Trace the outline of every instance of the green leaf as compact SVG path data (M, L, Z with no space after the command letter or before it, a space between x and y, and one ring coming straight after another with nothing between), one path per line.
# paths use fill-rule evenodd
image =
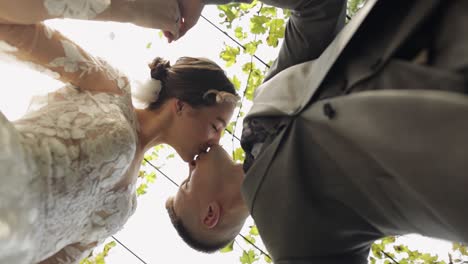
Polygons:
M237 37L239 40L243 40L243 39L247 38L247 33L243 31L242 27L238 26L239 27L236 27L234 32L235 32L236 39Z
M244 45L245 47L245 48L244 52L250 54L250 55L254 55L257 49L258 45L262 43L262 41L260 40L256 41L252 41Z
M232 122L231 122L227 125L226 130L230 131L228 132L232 134L235 132L233 130L236 123L234 121Z
M266 25L265 25L269 20L269 18L265 16L261 15L262 16L256 15L250 19L250 32L253 34L262 34L266 33L267 29Z
M382 239L381 240L382 245L386 246L386 245L395 243L396 239L396 237L394 236L388 236L390 237L386 237Z
M272 261L270 257L266 255L264 255L264 258L265 262L270 263L272 263Z
M240 258L241 263L244 264L251 264L258 260L259 259L257 255L253 250L249 250L248 252L244 250L243 253L243 254Z
M267 45L273 47L277 47L279 43L279 39L280 39L284 38L285 34L285 23L283 19L273 19L269 24L269 34L267 38Z
M277 15L277 11L278 9L274 7L269 7L265 6L260 10L260 14L270 17L276 17Z
M364 3L364 0L348 0L348 13L351 17L354 16L357 11L361 8Z
M241 82L237 76L238 75L234 75L231 79L230 77L230 80L233 84L236 90L236 91L240 91L239 90L241 86Z
M233 153L233 160L236 161L243 162L245 158L245 154L244 150L240 147L236 149L235 150Z
M146 183L142 183L137 189L136 192L138 196L145 194L146 194L146 189L147 191L148 185Z
M152 42L149 42L148 44L147 42L146 49L150 49L152 46Z
M247 62L249 63L245 63L242 67L242 71L246 74L249 74L251 70L252 71L255 67L255 64L253 63Z
M256 242L256 239L251 235L246 235L244 239L248 241L253 244L257 243Z
M249 4L244 3L240 4L240 9L244 11L246 11L250 10L258 4L258 0L255 0L253 1Z
M235 47L227 46L227 44L225 48L220 54L220 58L224 60L226 62L226 66L229 67L236 63L237 55L241 54L240 53L240 49L239 47Z
M110 241L112 242L109 242L104 246L103 251L99 253L95 256L86 258L80 261L79 264L105 264L105 257L107 257L109 252L112 248L116 246L116 242L114 241Z
M145 176L145 178L148 184L149 183L154 183L156 179L156 174L154 171L150 173Z
M103 253L107 256L107 255L110 250L111 249L116 246L116 242L114 241L110 241L112 242L108 242L104 247Z
M217 8L222 12L220 16L221 17L225 18L224 24L225 23L227 23L228 25L226 26L231 27L232 21L237 18L239 17L240 13L236 6L237 5L229 4L227 5L218 5Z
M234 240L232 241L226 246L222 249L220 251L221 253L225 253L233 251L234 244Z
M259 233L256 225L253 225L252 227L251 225L250 232L248 232L252 235L257 236L259 235Z

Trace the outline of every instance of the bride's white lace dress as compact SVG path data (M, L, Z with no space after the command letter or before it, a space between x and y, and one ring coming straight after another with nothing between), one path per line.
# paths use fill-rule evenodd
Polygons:
M27 114L19 120L10 123L0 111L0 264L37 263L47 259L47 263L76 263L88 255L94 246L118 231L132 214L136 208L135 183L128 171L136 152L138 127L131 100L130 85L127 78L101 60L93 57L64 36L42 24L28 25L13 25L1 22L7 20L0 18L0 60L19 60L68 84L54 93L34 99ZM29 13L41 13L41 16L91 18L104 11L110 4L110 0L45 0L40 10L28 10L28 0L17 0ZM1 87L5 91L16 87ZM4 1L1 5L9 5L10 1Z
M115 189L134 157L136 142L136 124L129 97L102 93L94 94L83 92L69 86L34 103L36 109L14 123L10 123L1 114L0 119L0 167L2 168L0 194L1 199L0 210L0 250L4 256L16 253L20 256L9 256L14 259L31 253L32 263L38 262L63 249L62 256L64 263L85 257L88 252L79 250L79 245L69 246L76 243L84 245L100 242L120 229L134 211L136 206L135 189L132 184ZM19 263L16 261L1 260L7 263Z

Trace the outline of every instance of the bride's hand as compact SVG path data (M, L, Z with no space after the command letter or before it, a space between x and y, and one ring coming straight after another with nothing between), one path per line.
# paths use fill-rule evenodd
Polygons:
M205 5L203 0L178 0L182 19L181 23L180 28L179 36L177 37L172 36L169 32L164 31L164 34L167 39L169 43L180 38L189 30L196 24L201 15L201 13Z
M178 0L82 0L45 0L41 1L35 0L0 0L0 24L35 24L44 20L54 18L69 18L130 23L143 27L149 28L160 29L171 34L175 38L179 37L181 26L181 13Z
M113 0L109 15L120 22L129 22L142 27L157 29L160 29L171 34L175 38L179 38L181 23L181 13L179 8L179 4L177 0Z

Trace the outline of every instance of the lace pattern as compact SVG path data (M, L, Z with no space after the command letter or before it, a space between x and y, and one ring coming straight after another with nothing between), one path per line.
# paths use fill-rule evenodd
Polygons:
M83 78L92 74L104 75L103 81L115 86L122 94L88 91L70 84L52 93L42 96L37 96L33 99L25 116L11 124L0 112L0 166L4 172L0 177L0 249L0 263L35 263L51 257L58 263L75 263L88 253L72 245L77 243L88 244L102 241L119 230L136 209L136 199L134 183L116 189L125 178L136 151L138 126L131 99L130 84L127 77L109 65L103 60L86 54L70 41L65 39L59 39L64 53L54 50L58 56L52 58L48 64L39 64L28 61L20 61L42 72L50 74L55 77L63 76L67 73L73 73L72 77ZM18 60L16 55L22 52L20 46L16 47L14 42L1 40L0 45L1 59ZM40 24L39 29L43 29L40 33L52 40L56 32ZM103 83L94 83L99 87Z
M105 11L111 4L111 0L45 0L44 5L49 15L60 17L82 19L90 19L95 17L99 14Z
M124 96L102 93L93 94L81 91L75 87L67 86L42 98L35 99L25 117L15 122L16 129L20 132L22 145L32 157L39 172L40 210L39 220L33 230L41 230L34 234L41 251L36 257L37 262L75 242L91 243L102 240L119 230L136 208L135 191L134 184L118 190L114 188L121 181L134 157L137 138L133 111L128 96Z

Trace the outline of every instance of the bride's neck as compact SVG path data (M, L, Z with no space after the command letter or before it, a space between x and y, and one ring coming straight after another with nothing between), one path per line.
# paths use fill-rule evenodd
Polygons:
M167 128L170 126L170 113L163 108L161 109L153 110L139 109L135 109L136 114L140 127L138 134L139 149L144 152L148 151L150 148L159 144L165 143L165 136Z

